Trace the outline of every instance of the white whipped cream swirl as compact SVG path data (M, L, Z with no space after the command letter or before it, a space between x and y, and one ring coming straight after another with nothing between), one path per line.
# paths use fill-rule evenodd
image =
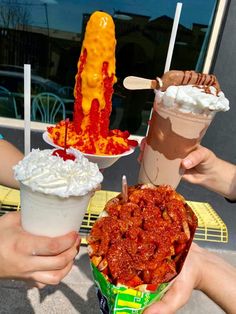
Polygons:
M183 112L198 114L209 114L214 113L220 111L229 111L229 101L221 90L218 94L214 87L210 86L209 89L210 93L206 93L203 87L199 86L198 87L191 85L182 85L180 86L169 86L165 92L156 91L156 97L158 102L162 101L163 105L169 108L174 107Z
M97 164L91 162L81 154L78 150L72 149L68 149L67 152L72 154L77 158L74 160L67 160L65 161L61 158L57 156L53 156L52 154L54 150L50 149L43 150L33 149L31 153L29 154L13 168L15 173L15 178L19 181L28 186L34 191L43 192L41 193L56 195L61 197L78 196L84 195L98 188L103 179L103 176L99 170Z

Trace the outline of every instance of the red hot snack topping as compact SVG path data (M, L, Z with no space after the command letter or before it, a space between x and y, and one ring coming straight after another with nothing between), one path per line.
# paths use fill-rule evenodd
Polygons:
M157 78L156 81L156 89L160 89L164 91L170 86L188 85L205 86L207 87L212 86L216 88L217 92L221 91L217 78L213 75L208 74L198 73L194 71L182 71L172 70L163 74L162 78Z
M108 215L97 220L92 229L88 239L89 247L89 252L91 261L105 277L109 281L113 284L118 285L123 285L134 288L139 289L141 285L147 285L148 290L156 290L161 283L168 282L180 272L184 260L190 247L197 224L197 219L189 206L181 195L176 192L169 186L138 185L128 188L128 200L124 203L121 193L106 204L105 209Z
M68 123L68 130L67 145L88 154L103 155L118 155L130 150L130 146L137 146L137 142L129 139L129 132L116 129L110 130L110 117L112 109L112 104L113 86L117 81L115 73L115 51L116 43L114 22L111 16L104 12L97 11L92 14L86 26L85 34L77 67L77 73L75 79L74 95L75 97L73 117L73 121ZM47 128L50 139L58 146L64 147L64 143L65 121L60 121L56 125Z
M66 150L58 149L56 150L54 150L52 154L53 156L57 156L62 158L64 161L69 160L75 160L75 156L72 154L66 152Z

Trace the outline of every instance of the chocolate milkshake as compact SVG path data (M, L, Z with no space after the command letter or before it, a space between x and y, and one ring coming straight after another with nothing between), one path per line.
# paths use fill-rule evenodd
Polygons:
M182 169L180 168L181 160L194 150L201 141L217 111L225 111L229 109L229 103L222 92L218 90L213 86L195 85L182 85L178 86L170 86L164 91L156 91L153 110L142 159L139 175L139 183L151 183L155 185L164 184L168 184L175 188L178 186L182 175Z

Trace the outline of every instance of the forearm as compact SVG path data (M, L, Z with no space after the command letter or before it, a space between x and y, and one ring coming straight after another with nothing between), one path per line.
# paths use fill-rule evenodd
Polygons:
M207 251L205 251L204 258L203 256L204 262L202 266L202 278L197 288L203 292L211 299L216 303L227 313L236 313L236 269L218 256Z
M207 177L206 175L203 181L202 181L201 185L232 200L236 200L236 166L232 164L218 158L214 161L214 165L209 173Z
M2 140L0 140L0 184L13 188L19 188L19 186L18 182L14 179L14 175L12 167L18 163L23 157L23 154L15 147L11 144L6 141Z

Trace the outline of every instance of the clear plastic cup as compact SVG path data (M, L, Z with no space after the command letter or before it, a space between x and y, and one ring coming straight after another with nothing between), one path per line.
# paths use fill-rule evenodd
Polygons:
M75 196L65 197L65 198L54 195L45 194L40 192L32 191L32 189L20 182L21 211L21 221L23 229L28 232L37 235L53 237L60 236L72 231L79 231L81 225L91 197L94 192L94 190L83 196Z
M165 184L169 184L175 189L178 185L184 172L181 168L181 162L190 152L194 150L201 141L214 116L214 112L207 116L206 114L196 114L183 112L173 107L169 108L158 102L158 98L156 96L151 119L142 158L139 174L139 183L151 183L155 185Z

